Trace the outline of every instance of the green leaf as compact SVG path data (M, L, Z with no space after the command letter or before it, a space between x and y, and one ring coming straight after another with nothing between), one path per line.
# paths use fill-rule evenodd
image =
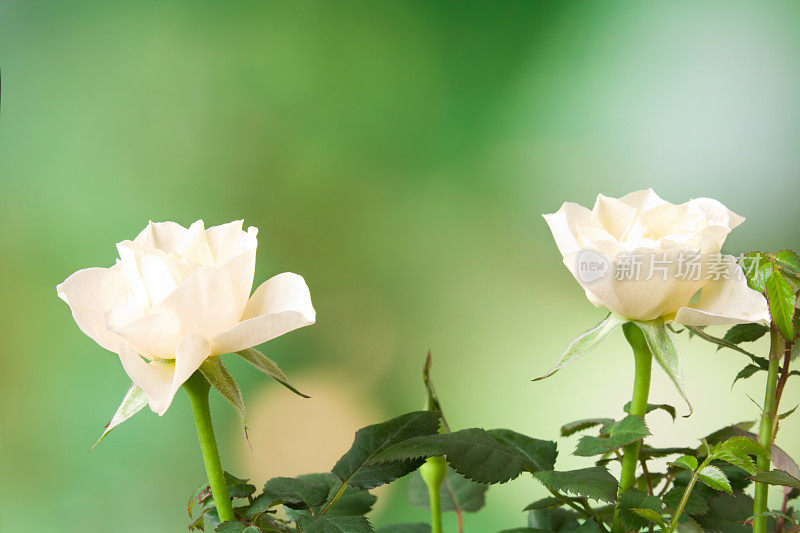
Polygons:
M298 523L302 529L303 533L373 533L373 528L365 516L336 516L322 515L320 516L300 516Z
M529 513L528 518L529 526L534 529L521 528L520 531L549 532L575 532L578 527L577 515L572 510L558 509L553 509L549 510L534 510Z
M749 455L770 459L770 454L763 448L759 444L744 436L734 436L721 443L716 444L712 450L711 455L713 459L722 460L740 468L752 475L758 472L757 467Z
M576 449L573 455L580 456L586 456L601 455L609 452L636 441L640 440L650 434L642 418L634 415L630 415L625 418L606 427L604 436L598 437L584 435L580 440Z
M681 366L681 358L672 338L669 334L662 319L648 321L634 321L633 323L638 326L644 335L651 353L661 367L666 373L673 383L681 396L686 402L689 408L689 415L685 416L690 416L693 410L685 391L684 379Z
M781 470L774 470L766 472L760 473L749 478L756 482L772 485L779 485L796 489L800 489L800 480L799 480L785 471Z
M111 420L105 427L103 432L97 441L91 446L90 451L96 447L112 430L139 412L142 408L148 404L148 396L137 386L132 384L129 388Z
M735 495L720 494L708 500L709 509L705 514L693 516L702 527L704 532L709 533L750 533L752 528L743 523L752 514L754 502L752 498L740 493Z
M423 463L424 458L381 464L375 464L374 458L382 451L409 438L437 434L440 421L439 413L434 411L417 411L400 416L385 422L365 427L357 431L352 447L343 455L332 469L332 473L344 483L356 489L369 489L390 482L415 470Z
M431 533L431 526L426 523L409 523L407 524L396 524L379 527L376 531L376 533Z
M562 506L566 504L561 499L553 497L545 497L530 504L523 509L523 511L529 511L539 509L550 509Z
M662 503L658 497L650 495L636 489L628 489L621 495L619 503L620 511L620 517L627 531L637 531L648 526L650 521L658 523L661 518ZM642 512L646 514L651 514L651 518L643 517ZM654 520L652 517L658 517Z
M696 458L692 456L685 455L679 458L672 462L673 465L677 467L692 471L696 470L698 467L698 462Z
M305 480L297 478L281 477L277 477L268 480L264 487L263 493L274 502L279 502L293 509L304 509L313 508L321 505L327 500L329 493L329 488L326 484L313 480Z
M249 480L236 477L227 472L224 472L225 479L229 494L233 498L248 498L255 492L256 488L254 485L248 483Z
M432 363L431 353L429 349L423 369L423 381L427 394L427 401L426 410L431 411L438 411L440 414L442 427L444 431L448 433L451 432L450 428L444 416L443 410L431 377L430 376L430 371Z
M618 482L605 468L596 466L570 471L542 471L534 473L533 476L545 485L548 489L560 492L612 503L616 501Z
M490 436L499 442L512 448L521 454L524 458L524 468L529 472L534 472L540 470L553 470L558 453L556 443L552 441L537 439L506 429L493 429L486 431Z
M711 489L707 489L704 485L697 484L691 493L684 509L685 515L693 515L702 514L708 511L708 507L702 488L712 494ZM689 476L682 479L677 478L673 488L666 493L663 498L664 503L671 509L676 509L684 494Z
M770 313L774 322L778 327L783 336L790 342L794 340L794 329L792 320L794 313L796 298L794 291L789 283L780 272L776 271L767 279L766 286L766 290Z
M711 465L706 465L697 472L698 479L708 486L716 490L731 493L732 491L730 483L724 473L718 467Z
M215 532L220 533L243 533L247 525L241 522L237 521L227 521L220 524L214 530Z
M363 515L369 512L377 500L376 496L366 491L355 489L346 485L344 491L336 502L328 510L325 514L332 515L346 515L350 516L359 515ZM341 486L341 482L337 477L330 473L321 473L317 474L305 474L297 477L302 480L326 485L329 491L326 503L337 493ZM313 509L315 513L319 512L323 507L321 504Z
M378 498L366 491L356 490L349 486L345 486L344 490L333 505L326 510L327 515L346 516L363 515L369 512ZM322 488L327 491L327 495L324 499L325 504L337 495L342 485L341 481L331 473L314 473L297 476L297 480ZM288 516L295 520L302 514L308 514L304 509L287 511ZM322 502L308 506L313 514L319 514L325 506ZM250 513L252 517L252 509Z
M213 356L207 358L199 368L200 371L213 388L219 392L235 409L240 419L245 438L249 442L247 434L246 413L242 394L236 382L232 376L227 370L219 356Z
M306 398L311 397L301 392L290 383L288 379L275 362L266 357L263 353L253 348L249 348L236 353L255 367L264 373L268 375L280 383L285 387L300 396Z
M742 267L747 279L748 286L753 289L759 292L765 292L767 279L771 276L773 269L772 263L768 255L762 252L750 252L743 257L742 262Z
M668 413L674 421L677 417L677 413L676 408L668 404L649 404L648 402L646 409L646 415L656 410L662 410ZM625 413L630 413L631 401L625 404L623 409Z
M533 380L536 381L541 380L551 376L561 369L584 356L612 333L618 327L628 320L610 313L599 324L572 341L555 365L547 374Z
M685 455L694 453L695 450L685 447L675 447L655 448L643 443L640 448L639 457L642 459L648 460L654 458L661 458L673 455Z
M792 515L778 511L767 510L769 511L750 516L744 523L751 524L755 518L764 517L772 518L776 519L778 518L782 518L786 521L790 522L792 525L796 525L800 519L796 516Z
M575 533L603 533L604 531L597 523L591 520L587 520L575 530Z
M445 479L441 487L441 511L446 512L459 510L465 512L475 512L481 509L485 504L485 494L489 485L476 483L455 472L452 468L448 468ZM407 494L411 504L418 507L429 508L429 499L428 488L418 471L411 474L407 488Z
M705 340L719 346L728 348L743 354L750 358L753 363L766 369L768 366L768 362L764 357L759 357L735 344L724 339L712 336L699 327L691 326L684 326L687 330Z
M749 323L745 324L739 324L735 325L728 330L722 339L733 344L738 344L744 342L753 342L759 339L769 331L769 327L761 324L753 323Z
M800 257L793 251L788 249L780 251L775 254L775 258L778 264L791 270L796 273L800 273Z
M759 371L765 370L764 369L752 364L748 364L748 365L741 369L737 374L732 384L732 388L738 380L742 379L746 379L750 377Z
M793 408L783 413L778 415L778 419L781 420L785 419L794 413L800 405L800 403Z
M660 512L647 508L634 508L630 511L650 522L652 522L662 527L665 527L665 522L664 524L663 518Z
M423 459L434 456L445 456L449 465L455 470L473 481L486 484L503 483L517 477L526 465L528 458L514 448L502 444L483 429L472 428L452 433L415 437L389 447L378 453L370 459L368 464L380 464L386 462Z
M560 433L562 437L570 436L578 432L597 426L603 426L614 423L614 419L608 418L592 418L590 419L583 419L568 423L561 427Z

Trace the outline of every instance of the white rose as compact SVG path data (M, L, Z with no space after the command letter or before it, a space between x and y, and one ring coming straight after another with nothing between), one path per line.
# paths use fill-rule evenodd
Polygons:
M111 268L89 268L75 272L57 287L57 293L70 307L74 318L81 330L103 347L118 354L125 370L135 384L147 394L151 409L161 415L167 410L176 392L208 357L244 350L316 321L308 289L302 277L292 273L279 274L260 285L251 296L256 256L257 228L242 229L242 220L206 229L201 219L187 228L173 222L151 223L133 240L117 243L119 258Z
M587 297L595 306L604 307L626 319L644 321L658 318L692 326L756 322L769 323L769 312L766 300L762 294L748 287L744 274L733 256L720 255L720 251L728 233L745 220L715 200L701 197L677 206L663 200L651 190L641 190L617 199L599 195L592 211L575 203L564 203L558 212L544 216L552 232L565 264L584 289ZM699 299L693 298L700 291Z

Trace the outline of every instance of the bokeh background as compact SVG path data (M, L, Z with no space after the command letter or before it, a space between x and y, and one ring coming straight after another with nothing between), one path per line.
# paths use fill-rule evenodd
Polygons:
M616 416L629 398L633 359L619 334L584 360L544 382L534 383L570 340L602 318L566 271L541 215L569 200L591 205L597 192L618 196L648 186L670 201L713 196L749 220L729 237L726 250L799 248L800 138L800 6L791 3L587 2L50 2L1 0L0 7L2 98L0 117L0 280L2 363L0 367L0 509L3 532L170 532L184 530L186 500L204 476L187 400L180 396L163 419L145 410L87 453L130 383L116 358L80 333L54 286L78 268L113 264L115 242L132 237L151 219L216 224L240 218L260 229L256 283L284 270L300 273L309 281L319 323L262 346L313 399L302 400L242 364L230 363L249 404L253 452L243 444L233 411L217 397L214 412L226 467L261 482L272 476L327 470L349 445L355 428L421 407L423 399L420 371L427 349L433 350L435 380L453 427L507 427L539 437L556 438L560 423L589 416ZM649 419L658 444L689 443L724 424L756 418L763 376L730 387L745 358L681 336L679 340L695 415L674 423L661 413ZM468 532L486 532L524 524L522 507L543 493L536 482L523 478L489 491L487 510L467 518ZM402 481L390 487L372 517L374 524L426 518L426 511L407 505ZM652 399L685 408L661 372L655 371ZM798 417L787 421L778 442L796 455L800 452ZM568 457L575 440L562 442L559 469L586 464ZM796 384L785 394L787 409L800 399Z

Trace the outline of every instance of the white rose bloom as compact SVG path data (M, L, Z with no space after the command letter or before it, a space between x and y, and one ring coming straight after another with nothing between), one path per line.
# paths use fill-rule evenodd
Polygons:
M119 258L111 268L89 268L75 272L57 287L57 293L69 306L80 329L104 348L118 354L126 373L147 395L151 409L161 415L168 409L176 392L209 356L241 351L315 322L315 313L307 286L301 276L291 273L276 275L259 286L251 296L257 247L256 227L243 232L241 220L206 229L201 219L187 228L173 222L150 223L134 240L117 243Z
M557 213L544 215L567 267L584 289L587 297L595 306L608 308L613 313L626 319L644 321L658 318L692 326L757 322L768 324L770 319L766 300L762 294L748 287L744 274L733 256L720 255L720 251L728 233L745 220L714 199L700 198L678 205L666 202L649 189L631 193L619 199L599 195L592 210L573 203L565 202Z

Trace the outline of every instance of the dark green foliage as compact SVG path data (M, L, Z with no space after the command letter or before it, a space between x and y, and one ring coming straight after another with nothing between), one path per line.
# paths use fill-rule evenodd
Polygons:
M550 509L558 507L565 505L561 499L553 497L547 497L536 501L530 504L523 509L523 511L529 511L539 509Z
M532 438L522 434L506 429L494 429L487 432L490 436L499 442L515 450L524 457L524 467L527 472L534 472L540 470L553 470L558 453L556 442Z
M694 516L695 520L703 527L703 531L709 533L749 533L752 529L744 523L752 513L753 507L753 500L750 496L740 493L735 495L721 494L708 499L708 509L706 513Z
M597 426L604 426L613 423L615 419L607 418L593 418L591 419L584 419L571 422L562 426L560 432L562 437L570 436L578 432Z
M398 524L379 527L376 531L376 533L431 533L431 527L426 523L409 523L407 524Z
M528 458L517 450L501 443L483 429L467 429L452 433L415 437L389 447L374 455L370 460L370 464L380 465L386 462L394 462L408 460L420 460L434 456L445 456L450 466L455 470L473 481L491 484L505 482L518 476L526 465Z
M327 500L329 492L328 486L322 483L296 478L278 477L269 480L264 486L263 495L269 498L274 502L283 504L293 509L302 509L315 508L322 504Z
M619 421L604 427L600 437L586 436L582 436L574 453L576 456L586 456L601 455L642 439L649 434L648 430L643 419L637 416L630 415Z
M782 470L773 470L771 471L757 474L751 477L751 480L772 485L779 485L800 490L800 480Z
M564 533L563 532L575 532L579 526L578 517L575 512L562 509L546 510L534 510L529 513L528 519L529 525L535 531Z
M730 328L723 338L724 340L734 344L738 344L744 342L753 342L764 336L769 330L767 326L760 324L750 323L748 324L737 324Z
M416 457L405 460L395 459L390 462L378 462L374 460L382 451L410 438L436 434L439 427L439 412L418 411L403 415L385 422L365 427L357 431L352 446L333 467L332 472L343 482L356 489L370 489L406 475L420 466L425 458Z
M629 489L622 494L620 500L620 514L623 524L627 529L636 531L649 525L650 521L644 518L633 510L648 509L660 517L662 506L661 500L655 496L649 495L636 489Z
M298 523L304 533L371 533L374 531L367 518L360 516L332 516L324 515L322 516L300 516Z
M676 408L668 404L652 404L648 403L646 409L646 415L656 410L662 410L669 414L674 421L677 417L677 413ZM623 408L625 413L630 413L631 402L627 402Z
M441 498L441 508L443 512L456 511L475 512L481 509L485 503L485 494L489 485L476 483L455 472L452 468L448 468L446 476L440 490ZM420 507L428 508L430 503L428 489L418 471L410 475L407 491L408 498L411 504Z
M760 371L765 371L766 369L756 365L752 364L748 364L739 371L736 376L732 384L732 388L738 380L742 379L746 379L752 376L756 373Z
M617 480L604 468L598 466L568 471L542 471L532 474L550 490L567 494L571 494L596 500L611 503L615 502L618 485Z

